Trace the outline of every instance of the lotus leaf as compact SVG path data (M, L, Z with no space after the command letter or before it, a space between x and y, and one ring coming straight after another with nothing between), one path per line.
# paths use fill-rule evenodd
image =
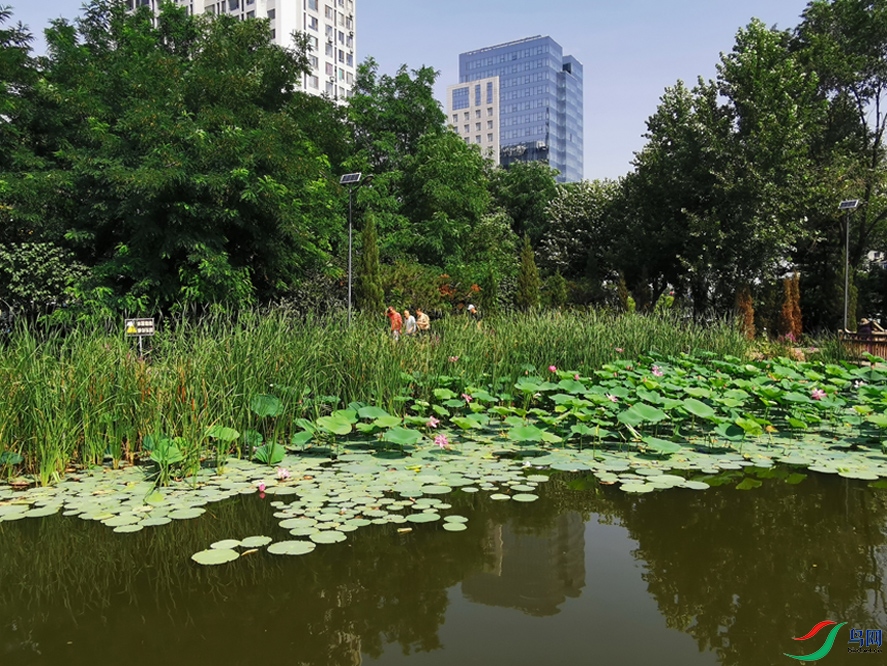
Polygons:
M261 418L270 417L278 417L283 411L283 404L277 397L267 394L261 394L253 397L250 403L250 407L255 414Z

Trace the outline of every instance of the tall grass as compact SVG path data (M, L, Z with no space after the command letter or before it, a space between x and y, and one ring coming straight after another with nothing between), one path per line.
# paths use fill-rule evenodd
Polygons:
M207 452L206 428L217 424L237 429L260 428L283 443L298 429L293 420L303 417L314 418L355 401L377 405L395 413L403 412L403 395L427 399L443 381L456 388L501 382L506 387L533 368L544 373L549 365L585 374L616 358L631 358L654 350L666 354L705 351L743 356L749 343L726 321L703 327L666 317L588 313L512 315L486 319L479 325L461 316L433 322L431 337L392 341L384 317L358 316L350 328L343 318L303 318L281 310L266 313L247 311L235 317L167 322L153 339L145 359L138 358L135 345L120 332L83 328L62 334L15 330L0 348L0 453L19 454L25 459L16 470L36 474L41 483L50 483L72 465L92 465L110 457L115 463L141 455L144 436L161 433L182 438L187 464L195 466ZM261 423L250 409L250 399L269 392L284 402L283 414Z

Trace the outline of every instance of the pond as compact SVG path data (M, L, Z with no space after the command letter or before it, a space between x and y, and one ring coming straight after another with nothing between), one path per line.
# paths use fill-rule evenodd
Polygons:
M647 494L626 493L589 475L556 472L536 489L540 500L528 503L494 501L488 493L454 492L447 496L452 512L468 518L465 531L447 532L442 522L372 525L349 534L346 542L320 545L305 557L278 557L262 549L223 566L199 567L190 556L220 539L263 533L279 540L288 536L275 517L274 496L244 495L210 505L202 516L131 534L118 534L98 522L58 514L0 523L0 659L4 666L105 664L232 664L272 663L338 665L369 664L682 664L760 665L798 663L783 654L809 655L823 645L826 630L806 641L793 641L824 619L846 624L822 664L852 664L883 657L847 653L850 629L879 630L887 624L884 575L887 564L887 492L837 475L812 473L799 483L767 469L759 487L745 491L728 484L699 492L680 487Z

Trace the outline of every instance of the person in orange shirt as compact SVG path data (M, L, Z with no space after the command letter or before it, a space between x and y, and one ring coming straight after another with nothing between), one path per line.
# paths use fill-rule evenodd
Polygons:
M391 306L387 307L386 315L390 321L392 338L396 341L399 339L403 325L403 321L401 315Z

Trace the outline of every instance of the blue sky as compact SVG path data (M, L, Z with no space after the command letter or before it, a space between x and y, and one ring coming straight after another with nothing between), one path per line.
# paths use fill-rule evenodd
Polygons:
M645 120L654 112L664 89L680 79L692 85L698 76L713 78L720 53L731 51L737 30L756 16L770 26L795 28L808 0L357 0L357 50L359 61L373 55L383 73L392 73L403 63L414 69L426 64L441 72L435 94L442 102L446 86L458 82L458 53L534 35L549 35L584 65L585 178L617 178L631 170L632 155L644 146ZM0 0L0 4L12 4L14 20L27 24L35 33L41 33L52 18L77 16L83 0ZM34 46L42 51L41 39Z

